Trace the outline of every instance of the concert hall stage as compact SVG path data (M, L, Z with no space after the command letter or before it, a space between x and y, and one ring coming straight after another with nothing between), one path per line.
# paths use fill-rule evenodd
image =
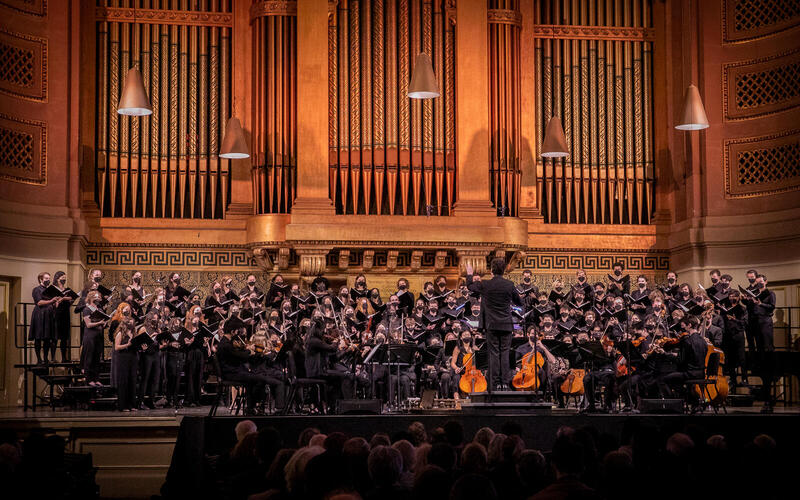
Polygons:
M656 425L664 434L701 428L704 435L724 434L731 445L737 446L762 433L772 435L783 449L800 449L800 434L796 430L800 407L777 407L773 415L761 415L758 408L729 408L729 414L668 415L644 414L578 414L573 410L555 410L549 415L517 413L469 414L459 411L449 411L372 415L283 416L248 417L227 415L207 417L208 407L190 409L139 411L133 417L110 411L35 411L10 410L0 412L0 429L14 429L21 438L35 430L59 434L67 439L69 452L92 453L94 466L98 468L97 479L103 497L147 498L158 493L166 479L170 487L200 495L206 469L206 457L229 451L235 442L234 429L238 421L252 419L259 427L272 426L280 430L286 447L295 447L299 433L307 427L315 427L324 433L338 431L367 438L379 431L390 435L406 429L414 421L422 422L429 431L451 420L462 422L466 438L470 438L480 427L488 426L499 432L504 423L512 421L522 426L524 440L528 448L549 450L559 426L590 427L619 439L640 425Z

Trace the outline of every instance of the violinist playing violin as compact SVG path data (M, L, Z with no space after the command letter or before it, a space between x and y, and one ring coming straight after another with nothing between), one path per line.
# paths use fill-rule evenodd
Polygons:
M703 378L705 367L705 357L707 350L707 344L703 337L698 334L699 320L694 316L686 316L681 321L681 329L683 334L679 341L677 352L666 353L676 358L677 370L659 377L657 384L662 397L670 397L675 389L682 386L686 380ZM696 404L696 396L693 392L689 395L693 399L692 404ZM656 352L664 353L663 348L659 347Z
M276 395L283 384L280 380L252 372L247 364L256 350L253 344L246 345L241 336L246 332L245 324L237 317L230 317L225 323L222 337L217 348L217 354L223 380L243 383L247 388L247 406L245 413L251 416L258 411L263 413L263 403L266 397L265 389L268 384Z

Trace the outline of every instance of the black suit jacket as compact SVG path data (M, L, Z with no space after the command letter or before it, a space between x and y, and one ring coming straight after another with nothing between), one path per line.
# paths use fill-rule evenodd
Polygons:
M500 276L493 276L492 279L473 283L473 275L467 275L467 285L470 291L481 295L481 317L479 323L479 328L490 330L510 332L513 330L513 321L511 311L511 303L522 306L522 300L513 282Z

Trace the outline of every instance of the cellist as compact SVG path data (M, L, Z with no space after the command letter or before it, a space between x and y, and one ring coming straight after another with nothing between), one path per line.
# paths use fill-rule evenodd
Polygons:
M464 358L465 354L474 354L475 350L474 339L471 330L466 329L460 333L459 339L454 348L451 358L450 367L453 374L451 386L454 387L454 398L459 399L459 385L461 377L464 371Z

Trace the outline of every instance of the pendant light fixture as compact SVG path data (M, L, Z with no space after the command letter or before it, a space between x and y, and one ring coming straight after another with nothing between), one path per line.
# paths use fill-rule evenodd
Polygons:
M250 157L249 151L245 139L242 127L239 119L235 117L231 117L226 126L225 133L218 156L222 158L231 159L241 159Z
M119 114L133 116L144 116L152 114L153 110L145 89L141 72L135 68L131 68L127 73L117 111Z
M560 120L557 116L553 116L548 122L546 128L545 135L540 155L546 158L557 158L568 157L569 153L563 128Z
M430 56L426 53L422 52L416 58L408 93L408 98L419 99L429 99L439 97L440 95L436 78L434 73Z
M129 69L126 75L120 100L117 111L119 114L131 116L144 116L152 114L153 110L145 89L141 72L134 67ZM133 24L136 29L136 11L134 2L133 16L134 18Z
M679 130L701 130L709 127L707 116L705 112L704 107L698 88L691 83L687 89L684 99L682 119L680 123L674 127Z

